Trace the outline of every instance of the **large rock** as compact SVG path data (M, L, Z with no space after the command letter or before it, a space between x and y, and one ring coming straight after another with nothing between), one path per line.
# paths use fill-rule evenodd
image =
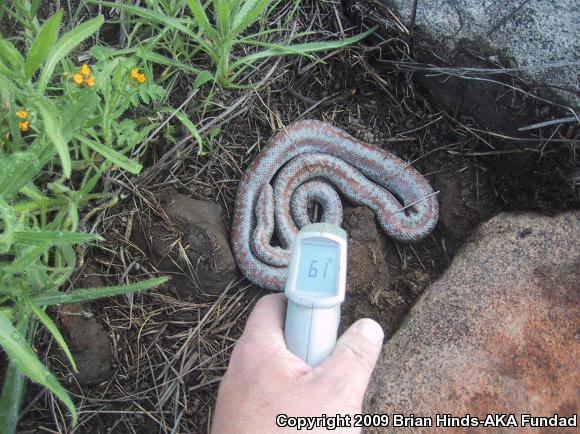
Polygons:
M549 218L531 214L501 214L482 225L459 253L443 276L428 289L412 309L397 333L386 343L367 397L366 411L372 413L399 413L434 417L438 414L485 416L491 413L528 413L544 416L556 414L569 416L577 413L580 400L580 372L577 367L580 356L579 328L580 309L580 211L575 211ZM513 428L508 428L492 432L513 432Z
M541 85L546 93L554 96L580 114L579 70L580 64L580 8L577 0L492 1L488 0L418 0L417 5L414 32L415 56L420 61L441 66L491 68L496 64L517 70L509 72ZM497 117L512 118L515 114L514 103L521 112L522 103L513 101L523 94L508 92L508 88L494 85L480 79L450 78L445 74L434 74L432 70L429 74L415 74L419 81L431 89L439 101L448 106L460 105L463 112L471 112L483 124L494 128L509 129L509 122L502 123ZM403 38L408 38L411 28L414 1L410 0L348 0L350 11L368 24L378 24L383 31L399 31ZM484 80L503 80L509 85L522 86L508 75L479 75ZM474 70L468 74L474 77Z

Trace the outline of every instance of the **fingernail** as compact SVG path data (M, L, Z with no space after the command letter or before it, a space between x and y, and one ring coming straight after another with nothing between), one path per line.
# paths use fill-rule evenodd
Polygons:
M375 321L370 319L363 319L358 321L356 328L357 332L358 332L364 336L371 342L376 345L382 345L384 337L384 333L381 326Z

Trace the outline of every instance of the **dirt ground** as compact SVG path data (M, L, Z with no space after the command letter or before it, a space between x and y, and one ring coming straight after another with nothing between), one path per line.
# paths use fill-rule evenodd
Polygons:
M241 112L232 117L208 141L212 152L200 157L192 144L146 185L135 186L129 178L114 178L112 189L120 191L121 203L90 221L107 240L90 251L81 265L85 273L106 283L127 282L162 272L130 236L134 225L150 228L159 218L163 196L171 189L191 197L212 201L220 205L226 229L230 227L237 184L246 167L277 129L299 118L316 118L335 124L360 139L387 150L412 163L431 182L438 194L441 209L439 225L429 237L410 246L388 239L377 227L370 210L349 203L345 211L344 226L349 234L349 285L341 325L343 329L364 315L382 323L388 337L393 334L418 296L442 273L476 226L501 211L531 210L550 214L580 206L580 198L571 181L576 166L573 141L580 136L578 127L570 131L539 130L515 139L491 135L465 117L440 110L435 101L427 101L424 91L413 83L411 75L395 71L378 76L361 47L332 53L322 65L299 60L286 64L271 82L243 102ZM204 295L192 285L175 294L156 291L100 301L84 308L85 316L97 321L111 343L112 355L102 351L97 356L111 357L109 374L99 384L83 385L83 379L73 375L48 337L42 333L36 347L74 396L79 409L80 424L73 431L57 402L36 386L29 388L20 428L21 432L134 433L207 432L221 375L225 372L229 355L255 302L267 292L240 278L219 295ZM151 146L145 166L154 165L172 145L159 140ZM218 94L220 106L229 107L237 96ZM536 108L549 117L559 115L558 109L540 105ZM80 287L86 278L81 271L78 277Z

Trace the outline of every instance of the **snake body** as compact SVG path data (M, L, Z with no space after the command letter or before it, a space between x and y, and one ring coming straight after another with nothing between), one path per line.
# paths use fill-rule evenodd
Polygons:
M248 167L242 178L238 189L232 227L232 247L238 266L247 278L256 285L273 290L283 290L289 261L292 242L300 227L310 222L307 211L308 203L314 201L322 205L322 221L340 225L342 221L342 205L335 188L351 202L367 206L373 210L380 225L389 236L404 242L417 241L430 233L436 225L438 217L438 203L432 188L424 177L406 162L386 151L355 139L344 131L324 122L313 120L304 120L293 123L273 137L267 147L263 149ZM275 230L280 246L271 245Z

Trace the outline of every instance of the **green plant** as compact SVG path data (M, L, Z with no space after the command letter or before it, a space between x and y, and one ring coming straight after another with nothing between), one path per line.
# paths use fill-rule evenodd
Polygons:
M137 53L146 60L196 74L201 70L191 66L192 57L204 53L210 61L214 80L223 87L236 87L241 74L257 62L264 59L287 55L299 55L314 58L312 53L344 47L363 39L375 29L341 40L317 42L293 43L293 41L310 35L310 33L299 33L284 43L268 42L267 37L283 32L283 29L266 29L244 36L245 32L260 21L261 17L269 12L273 0L210 0L204 3L199 0L188 0L187 3L194 18L178 17L183 5L184 1L155 2L156 9L98 0L88 0L108 7L120 9L129 15L139 17L138 21L128 16L125 21L134 25L131 35L143 33L152 35L139 39L140 48L130 48L123 52ZM160 27L158 32L144 32L144 28L156 25ZM251 47L256 47L260 49L243 55ZM166 8L159 8L160 3L166 4ZM165 56L164 52L170 52L172 57ZM187 63L175 59L189 59ZM171 34L170 43L165 39ZM236 50L239 46L244 49Z
M39 26L31 11L34 5L21 0L17 9L11 12L0 3L0 14L8 10L26 30L23 37L0 39L0 344L10 360L0 398L0 432L9 433L15 430L25 386L25 376L47 388L68 407L76 423L76 412L72 401L58 380L38 359L32 346L38 325L45 326L76 370L74 361L63 337L45 309L51 305L84 301L147 289L163 283L167 278L154 278L128 285L105 288L76 289L65 294L58 289L68 281L75 268L78 254L82 254L81 246L100 241L99 235L82 232L79 211L98 200L101 207L111 206L118 200L113 194L101 192L103 175L122 169L135 174L140 172L142 166L128 157L154 127L145 117L134 120L124 115L132 108L160 100L165 90L151 81L152 74L146 63L139 67L137 58L98 59L93 65L75 65L68 56L103 25L103 17L92 19L59 36L63 12L59 11Z

